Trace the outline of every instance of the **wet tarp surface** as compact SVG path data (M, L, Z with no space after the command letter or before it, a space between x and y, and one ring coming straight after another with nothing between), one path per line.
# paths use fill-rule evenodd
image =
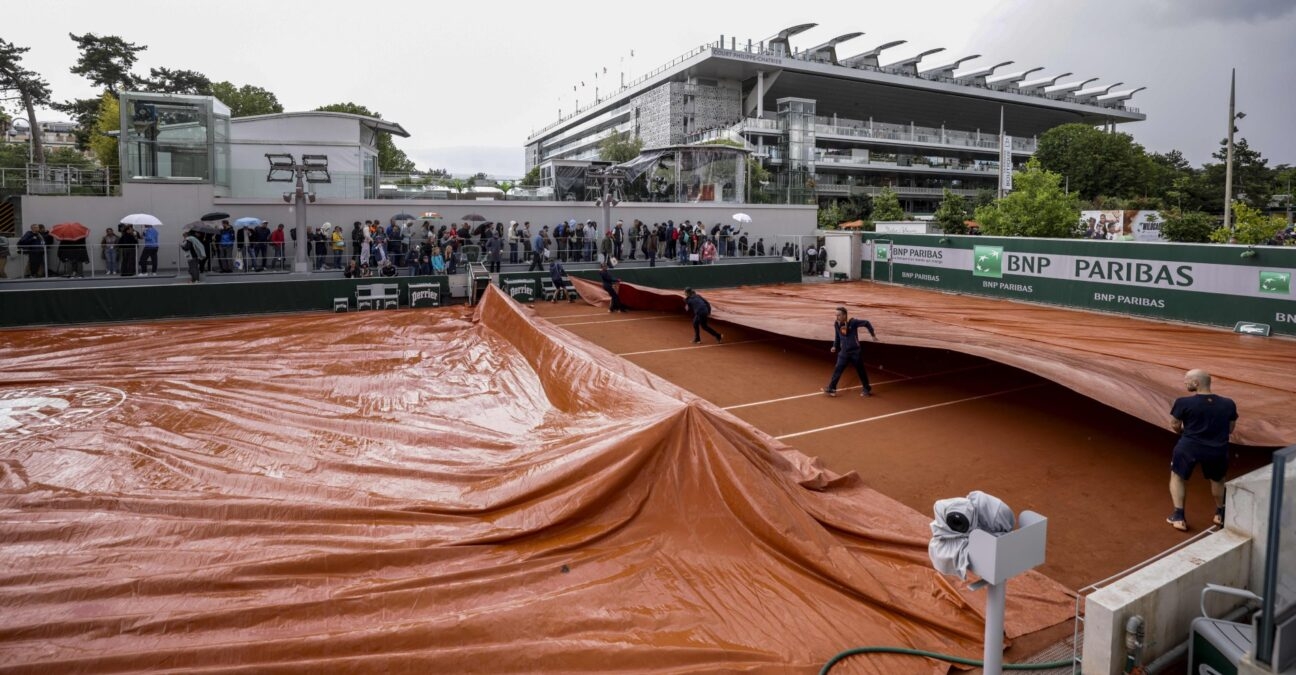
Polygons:
M865 488L854 474L838 476L707 403L578 338L532 318L492 287L474 316L461 308L0 332L0 670L16 672L330 672L812 672L839 650L865 644L915 647L978 657L985 595L934 573L926 556L929 518ZM1016 637L1070 618L1073 601L1058 585L1033 572L1010 582L1007 633ZM945 672L941 662L881 655L849 661L840 672Z
M845 306L853 317L871 320L882 341L912 346L956 350L1014 366L1046 378L1157 426L1168 427L1173 399L1188 394L1182 383L1187 369L1203 368L1213 376L1213 391L1236 400L1240 416L1232 441L1242 445L1277 447L1296 442L1296 340L1235 334L1218 329L862 282L830 284L802 284L702 291L712 306L712 318L799 338L831 341L835 307ZM666 311L682 311L684 293L622 283L618 294L630 307ZM606 307L608 298L600 285L577 279L576 288L588 302Z

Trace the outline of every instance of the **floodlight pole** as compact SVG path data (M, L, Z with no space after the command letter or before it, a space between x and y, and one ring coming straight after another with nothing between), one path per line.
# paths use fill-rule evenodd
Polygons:
M295 229L297 236L294 248L294 274L309 274L310 268L307 260L308 236L308 230L306 209L307 199L304 183L305 167L301 165L295 165L294 170L296 179L294 194L294 203L296 220Z
M1223 227L1231 233L1233 228L1231 211L1233 162L1234 148L1234 134L1236 117L1235 110L1235 68L1231 73L1228 129L1226 155L1225 198Z

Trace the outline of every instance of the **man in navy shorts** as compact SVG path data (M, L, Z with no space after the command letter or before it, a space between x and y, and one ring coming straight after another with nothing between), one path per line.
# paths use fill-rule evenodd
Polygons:
M1185 531L1189 530L1184 513L1186 484L1196 465L1201 464L1203 474L1210 482L1216 505L1214 524L1222 526L1224 521L1225 477L1228 466L1228 441L1238 418L1236 404L1230 399L1211 392L1211 376L1205 370L1195 369L1185 373L1184 385L1192 395L1176 399L1171 410L1173 431L1182 434L1173 451L1171 466L1170 489L1174 511L1166 521L1177 530Z

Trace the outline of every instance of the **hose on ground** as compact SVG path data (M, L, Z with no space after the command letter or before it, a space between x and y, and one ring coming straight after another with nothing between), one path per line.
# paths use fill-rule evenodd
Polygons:
M957 664L978 667L983 665L983 661L934 652L915 649L895 647L858 647L841 652L831 658L819 671L819 675L827 675L836 664L852 656L863 654L873 654L880 653L910 655L935 659ZM1003 664L1003 670L1048 670L1062 668L1075 665L1071 659L1039 663L1015 664Z

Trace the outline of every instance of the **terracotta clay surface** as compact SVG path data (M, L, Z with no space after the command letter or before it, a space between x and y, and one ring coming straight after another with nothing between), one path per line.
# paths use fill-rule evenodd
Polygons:
M479 308L262 317L4 332L0 336L0 667L13 672L574 672L812 672L839 650L864 644L912 647L978 657L984 596L932 571L926 552L929 517L887 495L879 476L832 471L775 436L803 431L794 414L769 433L720 408L774 397L776 387L698 351L680 366L725 373L728 395L714 404L569 331L538 319L492 288ZM1035 634L1072 616L1072 599L1060 584L1034 572L1009 583L1008 636ZM945 664L899 655L850 661L839 672L946 672ZM770 355L760 373L787 367Z

